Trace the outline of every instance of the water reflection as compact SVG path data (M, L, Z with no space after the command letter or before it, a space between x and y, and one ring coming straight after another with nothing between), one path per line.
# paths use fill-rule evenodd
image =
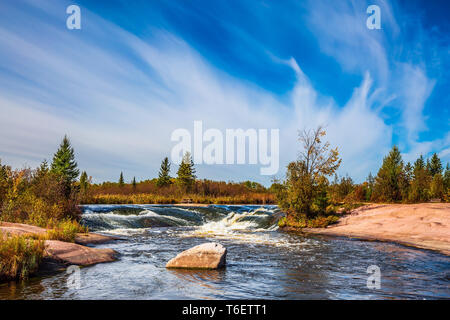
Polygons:
M219 270L192 270L174 269L170 269L169 272L173 275L178 278L181 283L184 283L185 287L188 291L190 287L197 287L199 286L205 289L213 295L218 296L223 294L222 286L224 278L225 269Z

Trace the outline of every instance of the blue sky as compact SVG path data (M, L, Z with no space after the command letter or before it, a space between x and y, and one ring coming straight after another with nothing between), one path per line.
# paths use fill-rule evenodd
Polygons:
M14 167L35 166L52 155L64 134L68 134L75 148L79 166L97 181L117 180L121 170L127 180L155 178L162 158L169 155L174 143L170 141L171 132L178 128L192 129L194 120L202 120L205 127L223 130L227 128L280 128L280 170L276 177L283 177L286 164L296 158L300 147L297 141L297 130L325 124L332 147L337 145L344 162L338 173L351 175L356 181L362 181L370 172L376 173L382 160L393 144L398 144L406 161L414 161L420 153L427 156L436 151L445 163L450 160L449 107L449 42L448 1L210 1L111 1L1 1L0 9L0 159ZM249 179L268 184L272 177L259 175L259 165L200 165L197 170L199 178L241 181ZM82 30L66 29L66 7L74 3L81 7ZM368 30L366 7L375 3L381 8L381 30Z

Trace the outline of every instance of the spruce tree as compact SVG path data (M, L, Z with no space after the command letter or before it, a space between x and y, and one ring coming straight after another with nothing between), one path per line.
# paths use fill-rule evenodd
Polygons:
M132 184L133 190L136 190L137 185L135 177L133 177Z
M162 187L170 184L171 182L170 171L170 167L171 165L168 159L168 157L165 157L162 162L161 165L159 173L157 182L157 186Z
M373 191L373 190L375 183L375 179L370 171L369 174L366 180L367 180L367 185L368 189L366 195L366 201L370 201Z
M408 162L405 167L404 172L405 170L405 175L408 182L409 183L411 182L413 175L413 168L410 162Z
M431 179L424 160L422 154L414 164L413 175L413 179L411 183L411 188L409 196L409 200L412 202L421 202L428 201L430 196L430 190L429 190Z
M402 190L405 185L405 175L403 169L403 161L399 150L397 146L394 146L389 153L388 156L383 159L383 163L379 171L375 180L374 193L376 194L375 197L383 201L393 202L402 200Z
M450 188L450 167L449 163L447 163L446 168L443 179L444 181L444 192L448 192Z
M118 185L119 183L119 187L123 187L124 185L124 181L123 172L121 172L120 175Z
M431 197L433 198L444 199L444 181L442 176L441 173L436 173L438 174L435 174L432 180L430 185L430 189Z
M423 155L420 155L418 159L415 161L414 166L414 172L416 172L418 170L425 169L426 167L425 162L423 158Z
M34 184L38 184L40 182L46 177L47 177L50 171L47 160L44 160L36 170L34 176Z
M195 181L196 176L195 175L195 170L193 161L191 156L189 152L186 152L184 156L177 172L177 180L179 184L180 185L186 189L186 191L190 191L191 188Z
M1 160L0 158L0 218L1 216L1 209L6 198L7 198L8 190L11 190L10 189L12 185L11 176L11 167L6 165L2 165Z
M87 191L89 182L88 181L88 177L86 171L83 171L80 177L80 190L84 195Z
M66 135L65 135L56 153L54 154L53 159L51 166L51 171L62 177L65 182L70 185L75 181L79 174L76 161L75 162L74 150L71 146L70 141Z
M431 159L429 166L429 172L432 177L433 177L437 174L442 174L443 167L442 166L441 160L439 158L436 153L434 153Z

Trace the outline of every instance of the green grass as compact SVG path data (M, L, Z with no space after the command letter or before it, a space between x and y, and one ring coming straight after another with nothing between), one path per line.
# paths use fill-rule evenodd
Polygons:
M324 228L330 225L338 222L339 217L335 215L330 215L328 216L316 216L318 217L308 219L304 217L297 219L290 217L284 217L280 219L278 223L279 227L291 227L300 229L305 228Z
M0 234L0 281L21 280L28 278L32 274L37 271L39 264L43 257L45 246L44 241L31 239L21 236L17 236L7 237Z
M87 233L88 231L87 227L81 226L78 222L71 220L67 219L59 222L51 229L48 230L46 239L51 240L58 240L68 242L74 242L76 237L77 233Z

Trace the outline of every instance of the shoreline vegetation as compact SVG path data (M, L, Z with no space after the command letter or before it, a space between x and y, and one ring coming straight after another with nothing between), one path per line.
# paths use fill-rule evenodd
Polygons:
M59 248L72 245L81 233L90 238L89 230L79 223L81 216L80 204L176 204L181 205L236 204L277 204L286 216L279 220L279 226L286 229L305 230L313 228L323 228L337 224L337 228L346 215L366 203L401 203L450 202L450 171L449 164L444 168L436 153L426 161L421 154L414 164L404 164L399 150L395 145L385 158L376 176L369 175L365 182L357 184L348 176L338 177L336 173L342 161L339 157L338 147L330 150L330 143L322 141L326 134L322 126L314 130L304 131L299 134L302 151L298 159L287 166L286 179L274 180L270 188L253 181L235 182L215 181L197 178L192 156L186 151L176 173L176 177L171 177L171 164L166 156L162 161L158 177L138 182L134 177L127 184L122 171L117 182L94 183L84 170L81 174L75 159L75 153L68 138L64 137L50 164L45 159L38 168L14 169L0 162L0 222L25 224L46 229L45 236L0 233L0 279L25 279L34 273L43 257L42 246L59 242ZM409 220L409 224L422 224L420 220ZM448 214L448 207L444 207L444 212ZM74 250L85 250L78 247Z

